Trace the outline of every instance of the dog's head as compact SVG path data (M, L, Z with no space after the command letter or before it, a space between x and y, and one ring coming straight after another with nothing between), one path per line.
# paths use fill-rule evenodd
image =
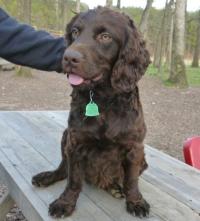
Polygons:
M145 47L145 43L141 38L132 20L127 16L109 9L108 8L98 7L99 8L87 12L76 15L67 26L66 35L66 39L69 45L64 54L63 61L63 70L67 73L69 81L73 87L83 88L92 88L96 85L105 81L108 81L114 90L119 93L129 92L135 88L137 82L145 72L147 67L150 62L149 54Z

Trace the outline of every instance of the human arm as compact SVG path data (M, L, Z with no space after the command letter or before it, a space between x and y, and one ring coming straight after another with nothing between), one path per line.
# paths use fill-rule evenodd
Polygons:
M41 70L62 72L62 58L66 45L64 38L56 38L44 31L37 31L30 26L25 24L21 24L11 17L4 11L0 7L0 57L5 59L16 64L27 66Z

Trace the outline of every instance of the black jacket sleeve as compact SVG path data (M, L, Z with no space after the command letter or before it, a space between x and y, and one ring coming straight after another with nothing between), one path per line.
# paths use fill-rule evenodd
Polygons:
M27 66L41 70L62 72L61 66L62 58L66 45L64 38L56 38L44 31L37 31L29 25L19 23L0 8L0 57L5 59L16 64Z

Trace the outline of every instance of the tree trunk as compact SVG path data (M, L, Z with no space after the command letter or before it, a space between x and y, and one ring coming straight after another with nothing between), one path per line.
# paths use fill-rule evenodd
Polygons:
M176 0L175 13L174 30L173 37L172 54L172 58L170 74L169 81L178 86L182 88L183 87L187 87L188 85L184 60L184 56L185 32L185 14L186 0Z
M117 8L119 8L120 10L121 6L121 0L117 0Z
M166 17L165 19L166 15L167 5L167 0L166 1L165 8L163 17L162 18L161 26L158 33L155 44L156 45L156 49L154 55L154 59L153 63L154 67L160 68L160 64L161 60L163 44L163 38L165 34L165 23Z
M23 12L22 13L23 22L28 23L26 24L31 24L31 2L32 4L31 0L23 0L22 3ZM19 76L28 77L32 77L31 69L27 67L19 66L19 68L16 68L16 75Z
M161 40L159 34L158 35L156 38L154 45L156 45L155 49L154 54L153 66L157 68L159 67L159 57L161 49Z
M64 31L65 31L66 27L66 25L68 22L68 15L67 17L68 13L67 8L68 4L67 0L61 0L61 5L60 3L61 11L61 30Z
M161 75L162 73L162 69L163 59L165 56L165 64L169 64L167 65L171 64L171 53L172 47L173 29L173 22L174 10L173 10L175 2L173 1L175 0L169 0L171 1L166 0L165 9L164 13L162 26L163 28L162 32L158 35L161 36L161 46L159 60L158 71ZM170 67L170 66L165 67L167 68L167 69L169 73ZM168 63L166 61L168 58Z
M200 47L200 9L199 11L198 18L198 22L197 33L195 46L193 58L192 65L192 67L199 67L199 63Z
M60 21L59 6L59 2L60 4L59 0L55 0L55 7L56 21L55 27L58 32L60 28Z
M106 0L106 7L107 7L111 8L113 4L113 1L111 0Z
M79 13L80 13L80 0L76 0L76 12Z
M162 61L165 47L166 41L166 37L167 33L166 35L167 27L167 19L169 8L170 7L168 3L168 0L166 0L164 13L161 26L162 26L161 29L160 37L161 39L161 45L160 43L161 47L159 57L158 73L161 75L162 73Z
M141 32L143 35L145 39L146 37L148 25L148 22L150 10L152 6L153 2L153 0L147 0L147 3L142 15L139 26L140 33Z
M23 19L25 23L30 24L31 24L31 0L24 0L23 3Z
M170 8L168 16L168 28L167 33L168 37L167 35L166 50L165 48L166 52L166 59L165 63L167 67L168 71L170 71L171 63L172 46L173 37L174 21L174 4L175 4L174 0L171 0L169 4L170 4Z

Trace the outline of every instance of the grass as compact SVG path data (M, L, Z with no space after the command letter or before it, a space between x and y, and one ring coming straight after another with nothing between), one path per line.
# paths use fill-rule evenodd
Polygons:
M148 68L146 73L148 74L146 75L153 76L158 76L158 73L157 68L155 68L151 63Z
M194 68L187 66L186 71L187 69L187 76L189 84L189 85L194 86L200 86L200 68Z
M189 85L190 86L200 86L200 68L194 68L190 66L186 66L186 73ZM151 64L148 68L146 73L148 74L146 75L152 76L159 77L163 82L166 86L173 86L173 84L167 80L169 76L169 73L167 71L165 66L163 66L163 73L161 74L158 73L158 69L156 68Z

